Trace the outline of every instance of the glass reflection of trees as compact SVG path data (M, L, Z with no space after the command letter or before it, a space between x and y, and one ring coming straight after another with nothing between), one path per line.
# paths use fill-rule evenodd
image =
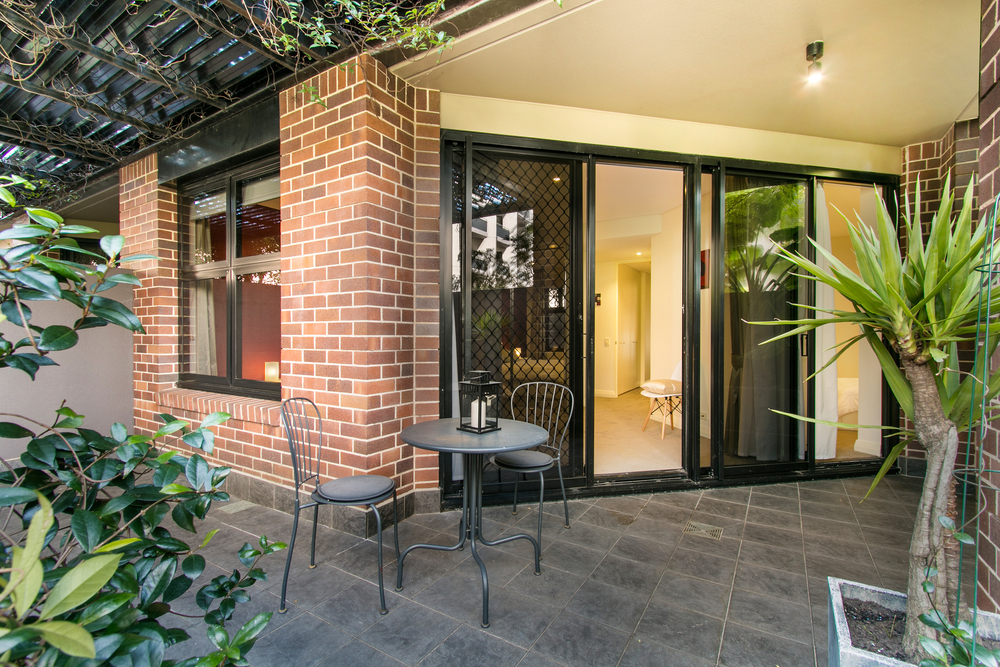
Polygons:
M759 345L779 332L770 327L751 326L747 322L795 319L798 283L792 264L782 257L777 249L797 247L804 235L805 189L803 182L777 182L772 179L727 176L725 206L725 276L727 316L730 324L731 366L725 417L724 441L726 454L763 461L789 461L795 457L797 426L772 411L794 412L798 409L799 389L799 369L796 338L764 346Z

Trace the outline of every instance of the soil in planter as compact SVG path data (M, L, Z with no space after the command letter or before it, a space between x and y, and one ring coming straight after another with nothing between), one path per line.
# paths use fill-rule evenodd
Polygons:
M906 658L902 651L902 642L906 616L905 612L897 612L872 602L845 598L843 602L846 617L851 636L852 645L856 648L880 654L906 662Z

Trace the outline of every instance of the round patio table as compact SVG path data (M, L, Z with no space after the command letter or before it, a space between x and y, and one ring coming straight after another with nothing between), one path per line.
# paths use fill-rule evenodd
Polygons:
M527 449L543 444L548 440L546 429L528 423L504 419L499 420L500 430L482 434L477 434L459 430L459 418L451 418L418 423L404 429L401 434L402 441L418 448L437 452L462 454L464 475L462 519L459 526L459 539L455 545L414 544L406 548L399 557L396 590L403 590L403 562L408 553L416 549L429 549L443 551L454 551L462 548L468 540L474 558L480 568L483 586L483 604L482 627L489 627L489 588L486 567L477 550L477 541L488 546L494 546L518 539L528 539L534 546L536 575L540 574L540 548L535 538L527 534L518 534L491 541L482 536L482 475L485 455Z

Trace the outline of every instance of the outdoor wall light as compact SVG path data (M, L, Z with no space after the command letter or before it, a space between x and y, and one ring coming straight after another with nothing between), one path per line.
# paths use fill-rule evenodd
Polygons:
M816 41L807 45L806 52L807 61L809 61L808 72L808 83L814 84L821 80L823 75L822 70L822 65L820 61L824 53L824 41Z

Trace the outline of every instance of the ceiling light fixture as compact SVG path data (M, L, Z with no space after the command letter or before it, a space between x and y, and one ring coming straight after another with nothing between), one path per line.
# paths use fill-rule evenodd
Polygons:
M557 182L557 183L561 181L561 178L559 177L553 177L553 182Z
M809 62L808 71L808 83L814 84L821 80L823 76L822 67L820 60L824 54L824 41L816 41L807 45L806 52L806 57Z
M642 253L640 252L636 252L637 257L638 256L641 256Z

